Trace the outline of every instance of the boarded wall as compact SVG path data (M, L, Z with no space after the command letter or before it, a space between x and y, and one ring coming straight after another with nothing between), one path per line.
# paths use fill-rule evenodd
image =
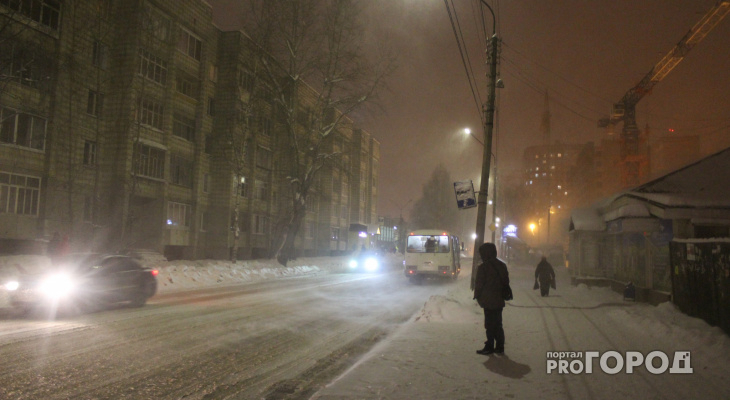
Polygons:
M713 325L721 327L724 331L730 334L730 242L686 241L672 241L670 245L670 259L672 275L672 293L673 301L681 311L689 315L701 318Z

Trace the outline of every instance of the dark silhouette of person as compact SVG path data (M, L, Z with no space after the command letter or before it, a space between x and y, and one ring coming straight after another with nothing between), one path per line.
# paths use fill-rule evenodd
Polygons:
M484 312L484 323L487 339L483 349L477 350L478 354L488 355L494 353L500 354L504 352L505 340L505 335L502 322L502 311L505 306L505 302L502 296L502 290L504 286L509 284L509 276L506 264L497 258L496 246L492 243L484 243L478 248L482 263L478 266L475 281L474 297Z
M554 270L552 266L547 260L545 256L542 256L541 260L538 264L535 271L535 278L539 283L542 298L549 295L549 291L551 286L556 287L554 286L555 278L555 274Z
M437 242L434 236L433 235L426 240L425 247L426 252L431 253L437 252L436 251L437 246Z

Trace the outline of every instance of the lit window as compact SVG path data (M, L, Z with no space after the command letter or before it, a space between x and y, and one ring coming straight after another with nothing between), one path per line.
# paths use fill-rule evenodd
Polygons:
M179 229L190 228L190 218L192 207L188 204L173 202L168 202L167 223L168 227L173 228Z

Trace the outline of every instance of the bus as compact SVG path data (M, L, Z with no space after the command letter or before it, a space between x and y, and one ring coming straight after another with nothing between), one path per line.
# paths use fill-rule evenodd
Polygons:
M412 282L416 283L426 278L433 277L447 278L456 280L460 272L460 244L457 236L441 230L416 230L409 233L406 240L406 248L404 262L404 274Z

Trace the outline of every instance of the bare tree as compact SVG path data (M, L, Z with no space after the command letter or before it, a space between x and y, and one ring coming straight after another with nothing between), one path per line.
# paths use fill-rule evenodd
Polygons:
M278 122L282 125L286 139L288 164L286 173L291 199L285 224L275 246L275 256L283 266L294 257L294 243L306 210L306 200L312 190L316 175L327 162L339 157L339 153L327 150L326 144L346 122L353 113L376 101L378 90L384 86L384 80L394 69L394 58L387 56L368 57L362 42L362 27L359 20L362 2L355 0L268 0L264 2L250 0L251 11L246 25L255 43L261 46L259 58L266 82L270 87Z

